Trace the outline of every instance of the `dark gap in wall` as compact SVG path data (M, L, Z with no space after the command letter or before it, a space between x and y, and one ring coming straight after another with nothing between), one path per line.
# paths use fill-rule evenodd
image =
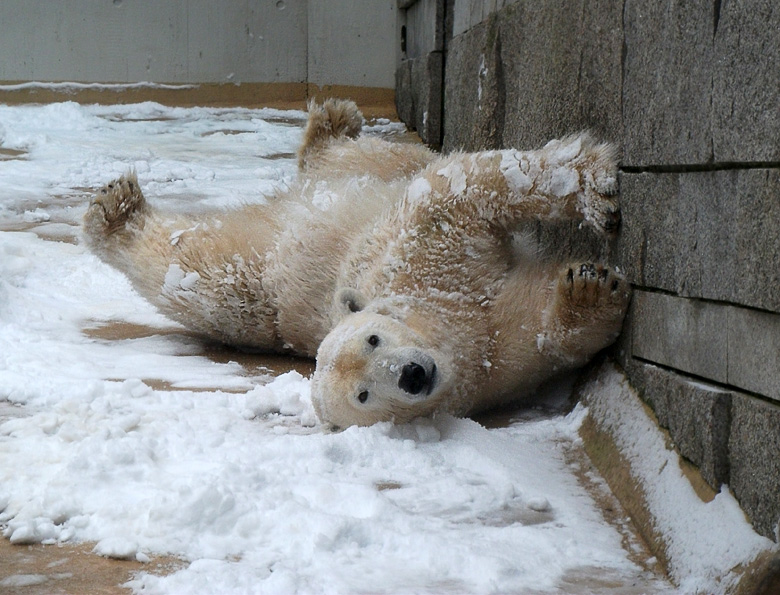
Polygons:
M721 162L690 164L653 165L639 166L631 166L625 165L620 167L620 171L627 173L690 173L720 171L735 170L764 169L775 169L780 168L780 162L770 162L757 161L753 162Z
M619 110L621 123L621 127L624 120L624 94L626 67L627 53L626 30L626 1L624 0L621 12L621 24L622 40L620 66L620 103ZM622 131L622 137L625 138L625 128Z
M448 47L452 37L452 32L454 13L454 0L443 0L442 5L443 30L442 37L440 91L440 109L438 143L438 148L440 151L444 144L445 128L444 122L445 118L445 107L446 71Z
M632 289L642 291L648 293L660 294L672 297L722 306L729 306L761 313L774 315L780 317L780 313L776 311L760 308L739 303L707 298L696 297L681 295L672 291L638 284L632 284Z
M502 48L501 29L496 16L495 25L497 32L495 51L495 58L496 95L497 101L495 118L497 148L504 147L503 135L505 126L506 114L506 83L503 65Z
M739 393L764 402L775 407L779 406L780 404L777 400L767 396L740 387L719 382L706 377L693 374L647 359L632 355L632 360L653 366L675 374L685 379L705 385L709 385L716 389L728 392Z
M721 0L714 0L714 26L713 37L717 35L717 32L720 18L721 8Z

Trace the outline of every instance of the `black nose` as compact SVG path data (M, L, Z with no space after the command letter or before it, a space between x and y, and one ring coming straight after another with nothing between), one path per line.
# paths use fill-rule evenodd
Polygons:
M408 393L415 395L421 392L427 385L427 375L425 367L413 362L405 365L402 369L400 378L398 383L398 387Z

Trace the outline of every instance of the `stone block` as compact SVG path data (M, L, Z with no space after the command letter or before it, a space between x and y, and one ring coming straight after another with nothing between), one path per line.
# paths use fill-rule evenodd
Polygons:
M631 376L633 367L638 361L633 358L632 354L633 332L633 325L635 305L633 298L629 305L627 313L624 319L621 332L614 344L608 348L608 355L624 369L627 375Z
M582 46L580 69L577 76L579 115L576 123L580 128L590 130L601 139L622 145L623 141L623 119L621 101L623 90L622 74L623 28L623 0L589 0L583 3L584 8L578 38Z
M732 401L732 420L729 444L731 469L730 478L730 487L751 520L757 532L777 542L780 540L780 407L744 394L735 394Z
M728 306L645 291L635 291L633 297L634 304L632 325L632 353L636 357L719 382L727 383L728 356L727 329Z
M411 128L416 130L424 142L434 148L440 148L442 135L443 52L445 45L445 0L418 0L414 2L400 2L398 7L402 10L403 34L406 40L404 58L396 71L396 108L400 118Z
M725 304L690 299L664 294L635 290L629 315L631 335L630 354L634 357L764 396L780 403L780 314L758 311Z
M619 142L621 135L620 97L621 93L622 2L614 0L596 0L592 2L555 0L548 2L524 2L511 5L500 12L500 35L506 111L503 135L503 145L524 149L535 148L552 139L584 129L591 129L597 137Z
M765 396L780 403L780 314L776 314L740 308L728 308L728 383ZM780 450L776 455L780 458Z
M628 373L631 381L654 412L661 426L667 429L671 438L680 454L698 467L704 480L717 491L720 485L729 482L729 468L728 449L732 392L704 383L692 380L674 372L641 362L635 362Z
M454 0L453 15L453 37L454 37L466 32L476 24L472 22L472 5L474 0Z
M453 5L453 35L458 35L465 32L488 19L495 13L505 7L522 0L454 0Z
M415 103L411 77L412 69L412 60L403 60L396 70L395 97L396 111L400 120L411 126L414 118L414 109Z
M459 35L467 31L477 25L483 22L490 14L496 10L497 0L454 0L453 5L453 36Z
M444 150L479 150L501 148L504 118L504 80L501 59L501 40L499 34L498 20L494 18L474 27L467 33L452 39L447 55L445 97Z
M406 57L412 59L427 55L432 52L442 52L444 48L444 0L418 0L409 6L405 13L406 25Z
M625 55L623 78L623 125L625 146L623 165L634 166L705 163L710 161L712 156L711 140L712 60L713 53L714 13L711 0L664 0L656 2L641 0L626 0L624 18Z
M730 302L772 311L780 311L780 268L771 264L780 262L780 202L776 198L780 193L780 169L748 169L704 172L621 174L622 228L617 244L617 262L635 284L669 291L683 296Z
M753 307L780 312L780 202L780 169L755 169L739 171L736 175L733 189L723 186L720 191L724 193L724 205L729 205L722 213L730 213L728 217L720 216L721 224L729 226L733 220L734 251L732 255L735 274L735 284L719 298Z
M443 55L438 52L433 52L412 61L411 77L412 81L412 87L415 91L414 127L424 142L437 149L441 146L442 122Z
M669 414L670 372L656 366L629 357L628 365L623 368L632 386L638 391L644 402L648 404L653 411L661 427L668 428L669 424Z
M713 98L713 136L714 158L716 162L780 162L780 108L778 103L780 92L780 6L776 0L732 0L715 4L720 7L714 45Z
M678 292L678 257L682 250L681 244L685 241L679 232L681 218L686 216L684 205L679 196L679 184L676 175L670 174L663 175L646 173L640 174L623 173L620 177L620 189L622 222L617 244L617 263L633 284L674 292Z
M441 128L442 124L441 107L441 88L443 72L442 53L434 52L411 60L404 60L396 71L396 110L401 120L410 128L416 130L423 141L434 148L439 148L441 144Z
M616 0L596 0L592 10L584 11L581 0L574 3L557 0L543 3L522 2L510 4L454 38L448 50L445 101L445 151L459 148L476 149L499 146L526 149L538 148L551 139L588 128L601 138L618 141L621 133L620 97L621 89L621 3Z
M736 278L739 272L735 265L735 228L733 214L737 210L741 198L733 192L738 172L734 171L696 172L676 175L680 216L676 233L680 239L681 248L677 256L677 268L676 290L683 296L728 300L735 298ZM724 213L730 213L731 217L724 217Z
M676 446L683 456L697 466L706 482L717 491L721 484L728 483L730 468L728 456L728 442L730 423L732 392L704 383L686 379L671 372L662 371L669 375L668 414L668 430Z
M708 299L732 302L762 309L780 311L780 268L770 263L780 263L780 201L776 200L780 192L780 170L766 169L734 170L678 174L680 202L688 212L681 220L684 224L677 232L682 238L689 238L687 248L680 252L677 285L680 294Z

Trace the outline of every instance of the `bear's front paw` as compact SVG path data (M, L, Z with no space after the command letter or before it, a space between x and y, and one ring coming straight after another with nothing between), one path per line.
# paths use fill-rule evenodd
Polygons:
M629 285L623 276L604 266L591 263L584 263L565 268L559 281L559 292L572 307L579 308L597 308L602 306L623 308L626 304L629 296Z
M116 180L102 187L92 200L85 216L85 229L89 235L109 235L122 228L132 216L143 212L146 206L146 202L138 184L135 173L129 173Z

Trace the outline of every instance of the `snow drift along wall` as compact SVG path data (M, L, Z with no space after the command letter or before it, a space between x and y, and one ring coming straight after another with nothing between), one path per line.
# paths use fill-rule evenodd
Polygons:
M614 353L683 456L696 465L713 490L728 484L759 534L780 541L780 110L780 5L774 0L552 0L423 0L400 2L406 57L396 74L398 113L431 144L448 150L539 146L549 139L586 128L622 147L623 229L610 257L629 277L636 290L624 333Z

